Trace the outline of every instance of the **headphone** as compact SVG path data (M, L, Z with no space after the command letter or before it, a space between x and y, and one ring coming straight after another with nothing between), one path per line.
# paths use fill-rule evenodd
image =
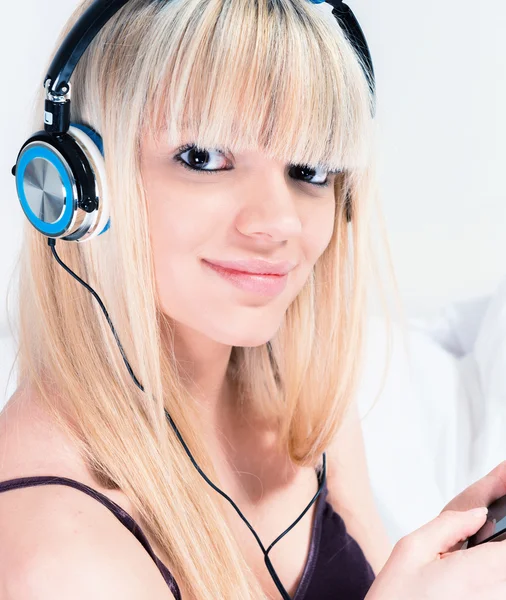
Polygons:
M145 391L133 372L112 322L103 303L97 293L62 262L55 249L56 239L79 242L89 241L105 233L110 227L110 201L105 174L104 151L101 136L89 126L70 122L70 78L83 54L104 25L126 4L129 0L95 0L76 22L58 50L50 66L44 82L45 94L44 130L34 133L21 147L11 174L15 176L18 199L26 216L35 229L46 236L54 257L61 266L93 295L99 304L114 335L128 372L139 389ZM233 501L206 476L195 461L169 413L165 411L168 421L196 469L211 487L229 501L253 534L264 553L265 564L284 600L291 600L274 569L268 555L275 543L296 525L320 495L326 480L326 454L323 453L322 471L318 475L319 488L316 494L298 518L266 550L253 528ZM375 117L375 76L371 57L365 37L351 9L340 0L327 0L332 12L359 56L373 96L372 116ZM347 200L347 221L351 222L351 206ZM321 4L326 0L308 0L314 4Z

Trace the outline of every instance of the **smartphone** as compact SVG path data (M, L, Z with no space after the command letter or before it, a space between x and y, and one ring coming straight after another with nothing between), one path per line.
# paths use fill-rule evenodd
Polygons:
M503 496L492 503L488 508L487 520L483 526L473 535L466 540L463 547L471 548L480 544L493 541L501 541L506 539L506 496Z

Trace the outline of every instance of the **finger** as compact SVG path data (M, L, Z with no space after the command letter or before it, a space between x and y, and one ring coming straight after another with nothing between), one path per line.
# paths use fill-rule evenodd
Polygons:
M480 539L485 540L493 536L496 530L496 521L488 516L485 524L479 529ZM466 540L459 540L459 542L451 547L449 550L450 553L457 550L461 550L463 546L463 542L468 541ZM478 545L475 541L475 545Z
M448 552L450 548L460 540L465 539L476 532L485 523L486 515L486 510L475 509L467 512L447 510L443 512L436 518L399 541L394 548L394 552L410 563L418 565L427 564L437 558L443 553Z
M466 511L472 508L482 506L488 506L495 500L506 494L506 461L504 461L483 477L464 490L443 508L443 511L449 510Z
M476 569L482 574L486 569L487 577L493 578L500 577L504 581L506 578L505 574L506 554L506 541L489 542L467 549L443 555L440 558L447 560L462 559L466 560L468 574L473 576L469 569Z

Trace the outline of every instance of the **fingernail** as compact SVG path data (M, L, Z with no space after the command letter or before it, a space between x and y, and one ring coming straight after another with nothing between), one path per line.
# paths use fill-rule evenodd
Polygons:
M475 517L482 516L488 514L488 507L478 507L480 508L475 508L468 511L467 512L472 516L477 516Z

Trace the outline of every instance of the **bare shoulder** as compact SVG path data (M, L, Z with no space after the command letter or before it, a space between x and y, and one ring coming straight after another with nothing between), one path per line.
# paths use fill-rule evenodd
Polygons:
M102 504L81 491L64 485L53 484L13 489L0 493L0 600L60 599L109 598L172 600L173 596L154 561L134 535ZM65 440L52 437L42 415L37 413L35 407L19 402L19 397L13 397L0 415L0 481L35 475L55 475L72 478L94 487L86 477Z
M17 490L12 492L12 498L18 495L16 508L8 514L0 513L0 588L6 591L5 600L42 600L72 598L76 600L122 598L129 600L140 600L147 597L159 600L174 600L154 562L133 535L119 523L105 517L100 512L101 504L95 507L91 498L80 499L72 497L80 492L66 488L56 495L53 490L42 487Z

